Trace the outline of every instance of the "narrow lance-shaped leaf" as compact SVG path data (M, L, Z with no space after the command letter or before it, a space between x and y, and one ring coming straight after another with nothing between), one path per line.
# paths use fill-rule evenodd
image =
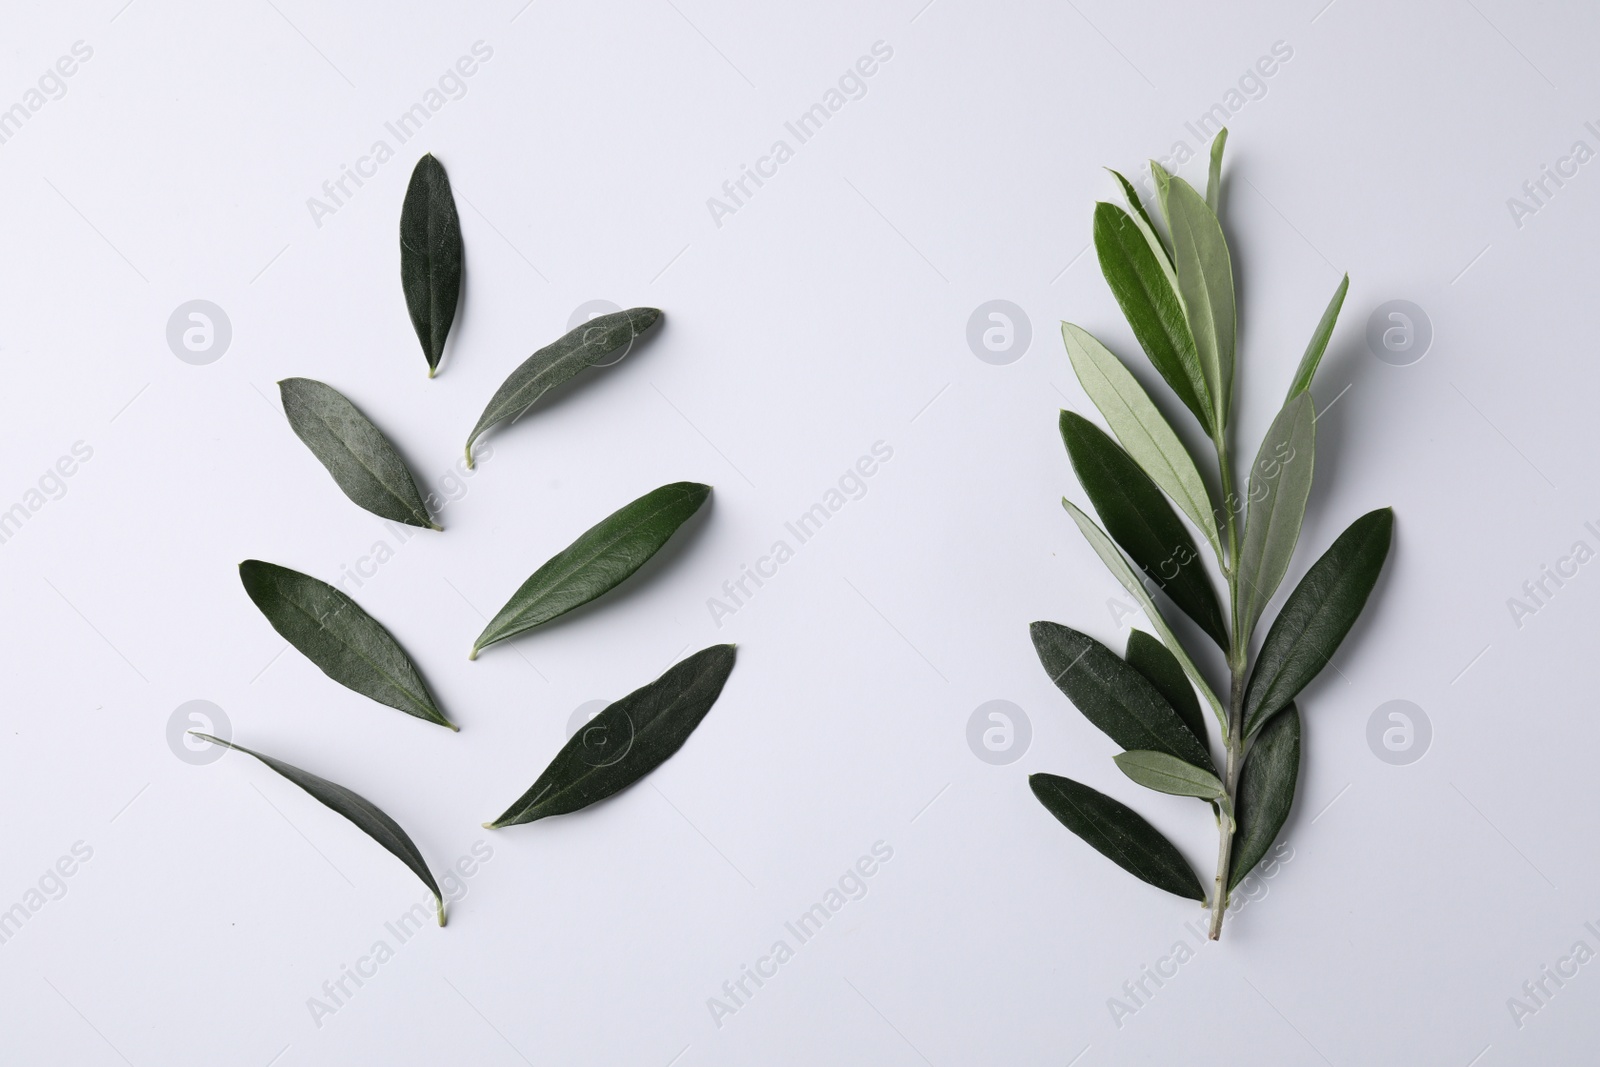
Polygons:
M1127 663L1147 679L1176 713L1203 749L1210 750L1203 712L1194 690L1180 663L1158 639L1137 628L1130 631L1125 657ZM1205 765L1215 769L1214 761L1208 761Z
M1292 380L1286 399L1291 399L1299 393L1309 390L1321 360L1326 350L1349 286L1349 275L1345 274L1320 319Z
M1302 393L1287 403L1269 428L1250 474L1248 511L1239 566L1239 625L1244 640L1248 640L1264 610L1287 571L1298 540L1313 479L1316 414L1310 393Z
M1186 447L1125 364L1086 331L1065 321L1062 325L1063 338L1079 381L1122 445L1152 480L1173 499L1211 544L1220 566L1222 551L1211 495Z
M1214 406L1195 348L1195 343L1176 289L1168 280L1169 265L1152 250L1139 225L1127 213L1113 204L1102 202L1095 207L1094 240L1102 271L1133 331L1150 360L1182 402L1194 414L1209 437L1215 437Z
M1300 765L1301 723L1298 710L1292 702L1281 714L1277 715L1263 728L1246 755L1237 789L1235 811L1238 827L1234 843L1229 883L1230 892L1255 867L1273 845L1292 807Z
M324 383L306 378L288 378L279 382L282 403L291 428L329 472L342 491L356 504L381 517L410 525L441 530L429 514L421 492L405 462L385 435L338 391Z
M1227 428L1230 409L1235 358L1236 310L1230 251L1215 213L1186 181L1174 176L1167 182L1162 199L1173 244L1178 286L1209 396L1214 406L1213 426Z
M401 275L406 304L429 368L430 379L436 373L457 308L461 283L463 254L460 224L445 168L429 153L416 163L404 199L400 223Z
M537 351L514 370L492 397L467 440L466 457L469 468L473 466L472 445L481 435L498 422L519 417L547 392L589 367L599 365L633 342L660 318L661 312L653 308L634 308L600 316L578 326L551 344Z
M708 647L681 661L656 680L605 708L568 741L533 785L494 822L483 824L489 828L501 828L576 811L617 793L641 779L678 751L718 698L735 663L735 645L725 644Z
M1089 721L1124 749L1160 751L1198 766L1211 766L1210 754L1156 689L1144 676L1095 639L1058 623L1039 621L1030 624L1030 635L1043 668L1055 683Z
M378 702L456 731L439 709L415 665L387 630L344 593L325 582L288 568L257 560L246 560L238 566L245 591L279 634L333 680Z
M1060 414L1060 430L1074 469L1106 530L1151 580L1224 649L1228 643L1226 625L1212 583L1192 538L1154 482L1120 447L1090 421L1065 410Z
M1220 702L1169 627L1137 575L1115 544L1092 520L1068 500L1063 499L1062 504L1092 547L1121 585L1129 592L1168 648L1179 661L1190 680L1205 698L1220 726L1225 739L1228 734L1227 715Z
M1393 523L1392 508L1374 510L1354 521L1311 567L1290 596L1268 632L1246 690L1244 713L1247 737L1259 730L1275 713L1285 708L1328 662L1360 614L1380 574L1391 543Z
M1057 775L1037 773L1029 777L1029 785L1037 799L1061 823L1109 859L1147 883L1184 898L1204 901L1204 889L1194 871L1178 850L1144 818L1120 802L1081 783Z
M1211 772L1161 752L1140 750L1133 750L1118 754L1113 757L1119 768L1134 782L1156 791L1172 795L1190 796L1210 801L1226 801L1227 794L1222 782Z
M1121 174L1113 169L1109 172L1116 178L1133 213L1134 220L1140 227L1149 245L1166 264L1169 283L1176 288L1176 277L1171 268L1171 251L1158 232L1139 195L1131 183Z
M1228 131L1225 127L1220 130L1211 143L1206 199L1206 203L1213 213L1220 217L1221 171L1223 157Z
M352 823L402 862L424 883L435 898L439 927L446 924L445 903L438 885L416 845L396 822L374 804L347 788L269 756L207 734L191 730L191 734L209 742L252 756Z
M486 627L474 645L469 658L475 659L481 649L535 627L609 592L644 565L701 506L710 495L712 487L698 483L682 482L667 484L635 500L596 524L531 575Z

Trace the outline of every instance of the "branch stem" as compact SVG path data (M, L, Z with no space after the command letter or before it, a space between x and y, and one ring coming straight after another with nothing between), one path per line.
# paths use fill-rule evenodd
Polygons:
M1241 579L1239 553L1239 509L1225 434L1219 431L1215 440L1226 518L1228 561L1224 571L1229 589L1232 640L1228 660L1231 679L1228 718L1223 735L1225 750L1224 784L1230 809L1237 816L1236 792L1244 753L1242 717L1248 650L1248 635L1241 632L1239 589ZM1233 839L1237 826L1236 817L1219 821L1219 846L1211 908L1210 940L1219 940L1228 904L1228 889Z

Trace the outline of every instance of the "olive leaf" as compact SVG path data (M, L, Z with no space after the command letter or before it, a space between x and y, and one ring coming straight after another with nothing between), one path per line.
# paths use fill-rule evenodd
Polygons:
M196 730L189 730L191 734L209 742L252 756L352 823L407 866L424 883L435 898L438 926L446 926L444 898L419 849L399 825L378 807L352 790L269 756Z
M1221 168L1228 131L1224 126L1215 136L1210 147L1206 203L1213 213L1220 217Z
M1192 538L1152 480L1133 459L1095 425L1077 414L1062 410L1059 425L1074 471L1104 524L1104 529L1161 590L1223 648L1227 646L1227 629L1215 592Z
M1308 571L1288 598L1265 638L1245 694L1244 713L1246 737L1255 733L1277 712L1283 709L1325 666L1359 616L1381 572L1392 539L1393 509L1383 508L1365 514L1350 525Z
M1250 475L1249 504L1239 568L1238 627L1246 638L1253 633L1261 614L1287 572L1300 533L1313 479L1316 411L1310 393L1301 393L1286 403L1267 432Z
M1223 555L1210 494L1187 448L1125 365L1092 335L1073 324L1062 322L1063 339L1080 384L1105 419L1120 444L1154 482L1171 498L1209 541L1220 565Z
M1094 220L1094 241L1102 272L1142 348L1168 385L1199 421L1209 437L1214 435L1214 404L1210 396L1181 299L1169 276L1172 268L1154 252L1139 225L1127 213L1113 204L1102 202L1096 205Z
M1238 834L1229 882L1230 891L1252 870L1272 846L1292 807L1299 771L1302 727L1298 710L1292 702L1282 713L1273 717L1261 731L1246 754L1237 788L1235 814L1238 824Z
M240 578L247 594L277 632L333 680L380 703L453 730L459 730L441 712L413 662L387 630L344 593L329 584L288 568L257 560L246 560L239 565Z
M1137 628L1130 631L1125 656L1126 661L1152 684L1195 737L1201 747L1209 750L1204 714L1194 690L1177 659L1158 639ZM1214 762L1208 762L1206 766L1215 767Z
M1068 500L1063 499L1062 504L1103 562L1136 602L1164 643L1183 667L1185 674L1206 699L1226 736L1228 728L1227 714L1206 680L1168 626L1159 610L1130 565L1112 540L1086 515Z
M1215 774L1165 753L1156 751L1133 750L1114 755L1114 762L1134 782L1156 791L1172 795L1191 796L1210 801L1227 801L1227 790Z
M1309 389L1328 344L1349 286L1349 275L1345 274L1321 317L1293 378L1286 399L1291 399L1297 394Z
M472 445L483 433L499 422L519 417L547 392L589 367L601 364L650 328L661 316L659 309L640 307L599 316L576 327L551 344L537 351L515 369L494 394L467 440L465 452L469 468L473 466Z
M619 585L647 562L710 497L711 486L690 482L677 482L660 487L629 503L585 532L531 575L490 622L474 644L469 658L476 659L479 650L535 627L595 599Z
M1205 377L1206 390L1214 406L1212 425L1219 428L1228 426L1234 372L1236 312L1231 260L1228 247L1216 215L1195 190L1181 178L1173 177L1163 187L1161 198L1172 240L1180 296L1187 316L1198 362Z
M1100 642L1067 626L1047 621L1030 623L1030 635L1041 664L1053 682L1091 723L1098 727L1120 747L1131 750L1156 750L1197 766L1212 766L1209 752L1151 682Z
M457 308L461 284L463 253L459 220L448 177L442 165L430 154L425 154L414 167L403 203L400 223L401 279L408 310L428 365L430 378L435 376Z
M680 661L656 680L606 707L567 742L531 787L486 828L501 828L576 811L618 793L643 778L679 750L717 700L733 668L736 656L734 644L710 646Z
M1152 250L1159 253L1159 257L1164 262L1170 284L1176 289L1176 277L1171 268L1171 251L1156 229L1154 224L1135 188L1122 174L1114 170L1109 171L1116 178L1133 213L1134 220L1139 226Z
M1102 854L1147 883L1183 898L1204 901L1204 890L1197 876L1179 851L1143 817L1114 799L1070 778L1038 772L1029 777L1029 785L1037 799L1059 821Z
M410 525L442 530L431 518L422 494L403 459L384 434L339 391L317 380L295 377L279 381L281 401L292 430L334 478L340 489L357 505L381 517Z

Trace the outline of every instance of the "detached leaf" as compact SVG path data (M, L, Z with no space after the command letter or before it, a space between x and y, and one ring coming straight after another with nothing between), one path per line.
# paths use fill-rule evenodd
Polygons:
M1183 404L1195 415L1208 436L1215 436L1214 406L1195 349L1195 343L1177 291L1167 274L1173 269L1154 253L1139 226L1126 212L1111 203L1097 203L1094 218L1094 240L1102 271L1142 348Z
M1030 624L1030 635L1042 666L1053 681L1089 721L1125 750L1156 750L1198 766L1211 766L1210 753L1146 677L1093 638L1058 623L1040 621Z
M291 569L257 560L246 560L239 565L241 580L248 594L276 631L336 682L378 702L453 730L459 729L442 714L414 664L388 631L341 591L317 579Z
M1114 799L1072 779L1039 772L1029 777L1029 786L1040 803L1066 827L1112 861L1149 884L1184 898L1204 901L1204 890L1197 876L1180 852L1144 818Z
M576 811L628 788L664 762L680 748L717 700L735 663L735 645L725 644L708 647L681 661L656 680L608 706L568 741L532 786L488 828L500 828Z
M537 351L514 370L492 397L467 441L466 456L469 468L473 466L472 445L489 428L502 421L519 417L547 392L590 366L599 364L649 329L660 318L661 312L653 308L634 308L597 317L575 328L553 343Z
M1266 434L1250 474L1248 513L1240 559L1238 603L1242 639L1248 641L1261 615L1287 571L1300 533L1314 473L1315 410L1310 393L1302 393L1285 404Z
M429 367L429 378L435 376L457 308L461 283L463 252L460 224L445 168L430 154L425 154L415 165L404 200L400 223L401 275L406 304Z
M1244 711L1247 737L1260 730L1272 715L1287 706L1328 662L1360 614L1380 574L1392 539L1393 509L1385 508L1367 513L1350 525L1312 566L1290 596L1266 636L1246 692Z
M1202 748L1209 750L1206 726L1198 698L1180 663L1158 639L1138 629L1130 631L1125 660L1152 684L1193 735ZM1215 769L1214 760L1204 765Z
M305 791L318 801L350 821L408 867L426 886L435 898L439 926L446 926L445 904L439 888L418 848L398 824L374 804L349 789L286 763L244 747L192 729L191 734L209 742L252 756Z
M1224 127L1215 135L1210 148L1210 157L1206 199L1206 203L1213 213L1220 217L1221 167L1228 130Z
M1164 620L1153 600L1130 565L1115 544L1092 520L1068 500L1063 499L1062 504L1097 554L1138 605L1178 661L1193 684L1205 697L1220 725L1225 739L1228 732L1227 715L1220 702Z
M1151 579L1222 648L1227 648L1227 629L1216 594L1194 542L1152 479L1114 442L1090 421L1064 410L1060 416L1060 430L1076 474L1104 524L1104 528Z
M306 378L288 378L279 382L282 403L291 428L329 472L346 495L359 506L383 518L415 526L442 530L432 519L410 470L388 439L340 392L321 382Z
M1298 710L1292 702L1282 713L1273 717L1262 730L1247 753L1240 774L1235 805L1237 825L1229 883L1230 891L1245 878L1272 846L1292 807L1299 770L1302 727Z
M486 627L474 645L470 658L475 659L481 649L530 629L601 596L624 581L648 561L699 508L711 494L711 487L700 483L680 482L663 486L635 500L592 527L530 576Z
M1348 289L1349 277L1345 274L1323 314L1297 369L1286 399L1291 399L1296 395L1309 389L1328 344Z
M1161 752L1133 750L1121 753L1113 757L1119 768L1134 782L1156 791L1172 795L1191 796L1210 801L1225 800L1228 795L1222 783L1213 773Z
M1185 180L1172 176L1162 197L1172 238L1179 291L1191 331L1199 366L1204 374L1206 391L1215 408L1211 425L1225 428L1228 424L1234 372L1236 325L1235 295L1229 250L1216 214Z
M1167 493L1206 537L1221 564L1222 552L1211 496L1187 448L1122 361L1085 330L1065 322L1061 324L1064 341L1079 381L1122 445L1152 480Z

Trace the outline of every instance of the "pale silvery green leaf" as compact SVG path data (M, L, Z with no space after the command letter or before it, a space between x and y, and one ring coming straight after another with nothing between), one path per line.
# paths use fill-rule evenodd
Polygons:
M279 382L282 404L291 428L331 475L349 499L370 512L393 521L441 531L426 508L421 492L402 457L383 433L339 391L321 382L305 378L288 378Z
M435 375L457 309L462 275L462 235L447 173L431 154L425 154L414 168L403 203L400 227L402 285L408 310L428 364L430 378Z
M1349 286L1349 275L1345 274L1322 316L1297 369L1286 399L1292 398L1298 393L1309 389L1328 344Z
M1199 360L1213 402L1215 425L1227 428L1234 371L1236 312L1230 253L1217 217L1195 190L1181 178L1171 177L1162 196L1173 244L1178 284Z
M1205 697L1221 727L1225 739L1228 734L1227 714L1221 703L1167 624L1134 569L1115 544L1096 523L1068 500L1063 499L1062 503L1094 550L1119 582L1131 595L1164 642L1183 667L1185 673Z
M1220 217L1221 171L1223 155L1228 132L1224 126L1218 133L1211 144L1206 201L1212 212Z
M1248 511L1240 557L1238 597L1238 624L1241 641L1247 642L1265 608L1288 569L1300 533L1314 473L1315 409L1311 395L1303 391L1284 405L1265 436L1250 475Z
M571 738L532 785L505 813L484 827L497 829L573 812L616 794L641 779L678 751L718 699L736 661L735 645L725 644L708 647L678 662L659 678L605 708Z
M419 849L399 825L378 807L353 791L294 766L228 741L191 729L191 734L209 742L252 756L311 795L316 800L347 819L402 862L425 884L435 898L439 927L446 924L444 898Z
M1121 186L1125 198L1134 214L1134 220L1139 226L1152 250L1158 253L1158 258L1164 263L1171 286L1176 290L1176 277L1171 267L1171 251L1159 234L1135 188L1125 177L1115 170L1109 170Z
M1158 486L1167 493L1210 543L1220 565L1222 549L1209 492L1185 446L1127 367L1088 332L1064 321L1062 330L1069 357L1082 387L1104 417L1121 444Z
M1156 791L1172 795L1191 796L1207 800L1225 799L1227 794L1222 782L1211 772L1159 751L1129 750L1112 757L1119 768L1134 782Z

